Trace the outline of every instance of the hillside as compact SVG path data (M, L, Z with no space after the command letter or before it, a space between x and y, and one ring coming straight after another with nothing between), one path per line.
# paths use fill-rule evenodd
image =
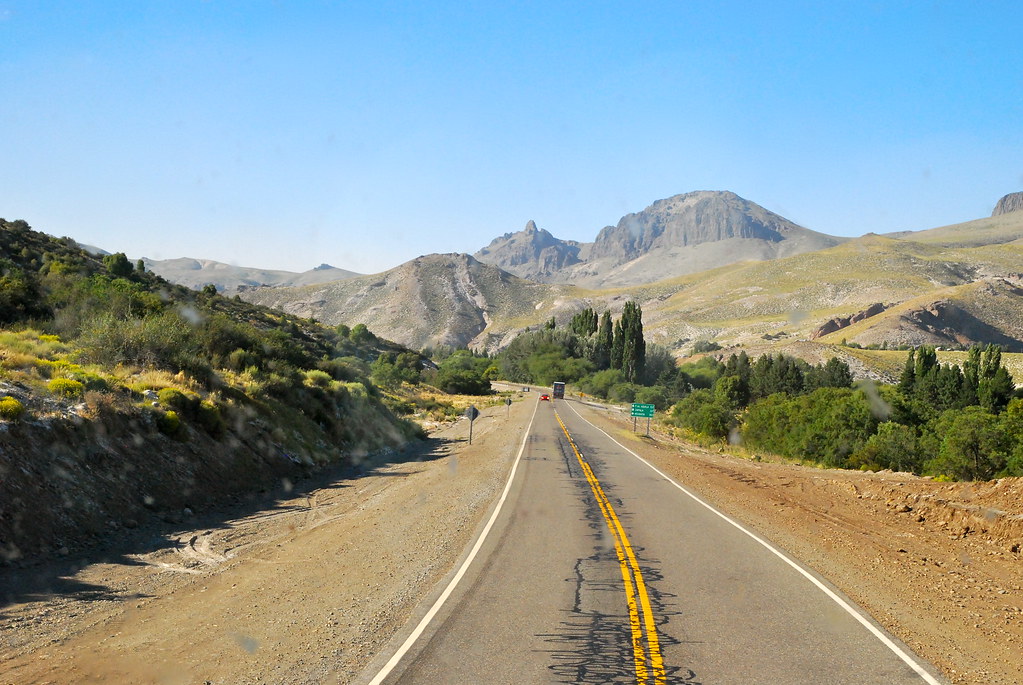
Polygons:
M361 274L323 264L313 269L300 273L277 270L268 270L236 266L205 259L179 258L164 260L142 259L147 269L173 283L197 290L209 284L214 285L219 292L232 292L243 286L296 286L309 285L356 277Z
M545 285L524 280L463 254L425 255L385 272L322 285L297 288L265 288L245 289L239 294L245 299L304 317L311 317L332 325L364 322L380 334L415 349L440 345L494 348L508 343L508 336L517 330L554 316L569 316L576 310L571 307L572 289L566 286Z
M1004 213L996 213L991 216L964 223L956 224L920 231L892 233L888 237L949 247L979 247L987 245L997 245L1009 243L1023 239L1023 210Z
M1011 350L1020 349L1023 333L1019 264L1023 263L1023 243L985 244L978 247L947 247L938 242L921 242L870 235L829 248L773 260L743 262L650 284L590 290L560 285L531 283L479 263L467 256L437 255L421 258L376 276L299 289L262 288L243 292L241 296L303 316L312 316L332 324L362 322L411 347L436 344L467 344L492 351L506 344L516 332L554 317L562 326L582 308L610 309L617 315L625 302L633 298L642 305L645 332L650 340L683 354L697 340L713 340L724 346L742 345L758 349L793 349L796 354L845 341L868 345L928 344L961 346L979 342L996 342ZM840 327L821 333L820 328L834 319ZM945 234L955 243L956 230L948 229Z
M123 254L94 257L68 238L58 239L32 230L26 222L0 220L0 481L0 562L74 550L101 540L108 531L159 519L174 521L206 507L296 478L326 464L355 465L369 453L401 446L421 431L389 411L368 375L368 364L382 352L401 353L405 349L366 333L347 337L314 323L231 298L189 290L134 266Z

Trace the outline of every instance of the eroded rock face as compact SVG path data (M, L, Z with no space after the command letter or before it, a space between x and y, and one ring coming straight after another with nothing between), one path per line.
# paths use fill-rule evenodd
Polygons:
M852 324L881 313L888 307L882 303L874 303L866 309L859 312L849 317L836 317L827 321L819 327L811 334L810 339L815 340L821 337L842 329Z
M992 213L992 217L1017 211L1023 211L1023 192L1014 192L1006 195L999 200Z

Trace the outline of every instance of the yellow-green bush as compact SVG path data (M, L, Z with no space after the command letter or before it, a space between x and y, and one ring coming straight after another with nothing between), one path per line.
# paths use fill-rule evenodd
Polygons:
M78 381L66 378L55 378L48 381L47 388L53 393L65 397L78 397L83 394L85 388L84 384Z
M333 379L329 373L318 369L304 371L305 379L305 383L308 385L326 388L330 386Z
M25 410L21 402L15 398L7 396L0 399L0 418L8 420L15 420L21 417Z
M161 433L170 436L174 436L178 435L182 428L181 421L177 413L173 410L169 410L159 415L157 419L157 425Z

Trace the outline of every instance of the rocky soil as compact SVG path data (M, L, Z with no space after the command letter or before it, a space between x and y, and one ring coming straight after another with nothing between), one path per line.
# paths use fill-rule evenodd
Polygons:
M201 520L193 517L180 526L122 531L103 553L47 565L0 571L0 683L350 683L438 589L441 580L465 552L504 483L532 406L530 401L485 410L475 424L473 445L467 445L465 421L440 430L419 450L392 455L360 475L327 474L283 487L276 499ZM1013 479L977 484L941 484L903 474L832 471L745 459L681 443L667 435L633 436L630 423L599 410L582 410L618 438L727 513L738 518L829 579L956 683L1023 683L1023 480Z

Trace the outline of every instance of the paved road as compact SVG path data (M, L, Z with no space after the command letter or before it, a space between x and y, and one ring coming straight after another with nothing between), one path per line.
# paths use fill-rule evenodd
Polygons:
M388 683L648 683L652 685L691 683L829 683L882 684L944 682L914 670L877 636L788 562L677 487L583 419L590 412L571 401L539 402L507 499L464 577L419 637L382 681Z

